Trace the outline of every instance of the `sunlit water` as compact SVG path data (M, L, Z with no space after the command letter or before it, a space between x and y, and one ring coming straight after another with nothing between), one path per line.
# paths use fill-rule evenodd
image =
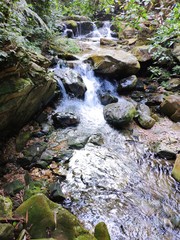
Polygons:
M73 156L70 160L68 168L66 181L63 184L63 192L71 198L65 202L65 206L71 210L83 223L91 231L98 222L103 221L107 224L112 240L134 239L161 240L161 239L174 240L179 239L180 233L178 228L174 227L172 221L178 221L179 215L179 195L175 181L170 177L171 166L168 162L162 163L155 160L148 153L147 148L141 140L132 136L131 130L119 131L111 128L105 121L103 115L103 107L98 98L97 91L103 88L111 92L114 91L113 85L105 80L102 85L102 80L95 77L93 72L88 65L84 64L75 69L80 73L87 88L86 94L84 100L70 99L62 88L64 97L56 111L59 112L72 112L79 116L81 121L78 127L62 130L60 134L69 138L83 136L91 137L94 134L101 134L104 140L104 144L100 146L91 143L87 143L83 149L75 150ZM60 70L56 69L56 73Z

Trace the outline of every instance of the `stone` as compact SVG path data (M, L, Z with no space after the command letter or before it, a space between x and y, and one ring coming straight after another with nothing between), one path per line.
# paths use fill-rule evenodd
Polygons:
M121 82L118 84L118 86L117 90L119 94L126 92L128 92L134 89L135 89L135 87L137 83L137 77L135 75L131 75L133 76L130 76L119 81Z
M14 228L11 224L7 223L1 224L0 222L0 239L3 240L13 240L14 238Z
M99 97L102 105L104 105L104 106L111 103L115 103L118 102L118 98L112 95L113 94L106 93L102 93L98 95L100 96Z
M52 115L53 123L56 128L65 128L71 126L76 126L78 125L80 121L79 118L72 113L71 112L69 112L64 113L54 113L56 114Z
M100 38L100 45L112 46L116 46L117 44L117 42L113 40L105 38Z
M104 222L102 222L98 223L95 227L95 232L94 234L97 240L110 240L110 236L106 225Z
M166 149L158 151L156 155L160 158L162 158L168 160L175 160L176 158L176 153L173 152L168 150L169 149Z
M17 137L16 140L16 150L19 152L23 150L23 149L26 145L26 144L30 138L31 137L31 133L28 131L26 132L20 132Z
M52 183L49 187L49 196L52 201L60 203L61 202L64 200L65 200L65 195L63 193L59 182L56 182Z
M171 96L167 96L164 101L161 105L161 112L168 116L171 120L175 122L179 122L180 120L180 96L178 95L169 95Z
M90 136L88 140L88 143L94 143L92 144L96 145L100 146L104 144L104 140L102 135L100 134L94 134Z
M94 70L96 73L106 75L110 77L126 77L135 74L139 71L140 67L140 65L136 57L130 53L126 52L125 51L116 49L117 50L102 48L95 54L91 55L89 55L85 61L90 62L93 66Z
M164 88L169 91L178 91L180 88L180 79L178 78L173 78L165 82L165 84Z
M6 197L0 195L0 218L6 217L7 219L8 217L11 218L12 216L12 202L10 198Z
M6 184L4 187L5 192L10 195L13 196L17 193L21 191L23 189L24 189L25 186L24 185L22 182L18 180L15 180L11 182Z
M140 104L138 107L138 119L137 117L138 122L142 128L147 129L149 129L153 127L156 121L151 117L151 113L150 109L147 105L143 104Z
M36 194L24 202L16 209L15 214L21 216L25 217L28 211L28 219L25 225L25 229L31 226L28 230L29 234L30 234L31 238L46 238L47 234L47 231L50 232L52 238L59 239L64 239L68 240L75 239L79 239L96 240L96 238L91 235L88 231L84 229L76 217L69 212L61 206L51 201L43 194Z
M62 81L67 93L71 95L69 96L80 98L84 98L85 93L87 89L84 83L82 78L81 77L75 70L67 68L64 68L57 72L54 73L62 80L60 81Z
M172 51L173 56L180 62L180 42L179 44L178 42L174 44L174 47Z
M149 48L150 50L150 46L148 45L143 45L141 46L137 46L133 48L131 52L135 55L139 62L146 62L150 60L152 60L152 53L151 55Z
M94 30L94 24L90 21L82 21L78 22L78 34L79 36L83 35L87 35L88 34Z
M180 181L180 154L177 154L177 157L172 171L172 175L179 183Z
M109 104L105 106L103 112L105 120L111 125L118 128L122 128L123 127L130 123L132 121L136 114L136 109L132 103L124 99L122 99L117 103L115 103Z

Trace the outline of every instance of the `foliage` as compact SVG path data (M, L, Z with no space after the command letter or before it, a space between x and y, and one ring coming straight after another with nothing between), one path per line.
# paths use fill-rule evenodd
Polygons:
M150 71L151 75L152 76L150 76L152 80L155 80L160 82L169 80L170 79L170 75L169 71L166 70L166 69L158 67L159 66L152 66L147 69Z

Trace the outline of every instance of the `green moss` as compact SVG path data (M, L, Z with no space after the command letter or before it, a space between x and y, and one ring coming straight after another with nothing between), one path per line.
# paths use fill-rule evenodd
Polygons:
M66 20L66 24L71 28L77 28L77 26L78 26L76 21L72 20L68 20L67 22Z
M110 236L106 225L104 222L101 222L97 224L95 228L95 234L94 234L97 240L110 240Z
M75 54L80 52L81 51L79 46L77 42L73 39L69 39L62 37L58 37L54 39L51 45L51 49L52 49L58 52L59 53L63 53L61 52L68 54L68 53Z
M0 196L0 218L3 217L1 218L6 217L10 217L11 219L12 215L12 202L10 198L2 196Z

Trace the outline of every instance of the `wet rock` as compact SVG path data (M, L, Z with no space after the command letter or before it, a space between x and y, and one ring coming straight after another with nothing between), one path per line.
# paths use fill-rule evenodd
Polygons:
M63 193L59 182L56 182L52 183L49 187L49 197L52 201L60 203L61 202L64 200L65 200L65 195Z
M96 73L102 74L111 77L117 77L121 76L122 77L126 77L137 73L140 68L139 62L138 61L136 57L129 53L122 50L114 50L102 48L101 50L97 51L97 53L89 56L86 61L87 61L91 62Z
M105 120L111 125L115 127L119 128L123 127L132 121L135 116L136 112L136 110L133 104L127 100L121 99L118 103L114 103L106 105L104 108L103 112Z
M179 122L180 120L180 96L176 95L171 95L167 97L166 97L164 101L161 105L161 112L168 116L171 120L175 122Z
M137 35L137 30L128 26L129 27L127 27L123 30L123 34L124 38L129 39L134 38L135 35Z
M130 76L119 81L121 82L119 84L117 90L119 94L126 92L128 92L134 89L135 89L135 87L137 83L137 77L135 75L131 75L133 76Z
M163 94L159 94L153 93L154 94L149 93L145 93L144 99L145 98L146 105L150 106L154 106L162 104L164 99L164 95Z
M25 217L28 211L28 219L25 225L26 230L30 226L31 226L28 231L32 238L46 238L49 231L52 238L62 239L66 239L68 240L77 238L82 239L86 239L95 240L95 238L87 231L83 228L75 216L74 216L69 212L58 204L55 203L49 200L45 195L41 194L36 194L27 200L18 207L15 212L16 215L24 216Z
M74 97L80 98L84 98L84 95L87 89L86 88L85 84L83 83L83 79L81 77L75 70L67 68L65 68L60 71L61 72L55 73L62 81L67 93Z
M7 217L11 218L12 216L12 200L11 202L10 198L2 196L0 196L0 218L6 217L9 218Z
M141 127L145 129L149 129L153 127L156 121L151 117L151 113L150 109L147 105L143 104L140 104L138 107L138 117L137 119Z
M23 183L18 180L15 180L11 182L6 184L4 187L5 192L10 195L13 196L17 193L21 191L25 187Z
M73 30L71 29L67 29L65 32L66 36L69 38L73 38L74 36Z
M168 160L175 160L176 158L176 153L172 152L168 150L164 150L166 149L158 151L156 155L160 158L162 158Z
M172 171L172 175L176 180L180 182L180 154L178 154L176 160Z
M94 234L97 240L110 240L110 236L106 225L104 222L102 222L98 223L95 227L95 232Z
M79 118L72 113L57 113L52 116L54 126L57 128L65 128L71 126L76 126L78 125L80 121Z
M102 105L104 105L104 106L111 103L115 103L118 102L118 98L108 93L101 93L100 95L99 93L99 97Z
M86 145L88 138L87 136L80 136L76 135L75 137L71 137L68 141L69 148L74 149L80 149L84 147Z
M174 228L180 228L180 216L176 215L178 216L172 216L170 220Z
M86 35L93 31L94 29L94 24L90 21L80 21L82 22L78 22L78 32L79 30L78 34L81 35Z
M93 135L89 137L88 142L90 143L94 143L92 144L96 145L100 146L104 144L104 140L102 134L93 134Z
M173 56L176 57L179 62L180 62L180 43L176 43L175 42L174 47L172 51Z
M63 150L65 151L61 151L61 152L58 156L53 158L53 160L57 162L68 163L70 159L73 155L73 150Z
M0 224L0 239L5 240L13 240L14 238L14 228L11 224L7 223L3 223L5 224Z

